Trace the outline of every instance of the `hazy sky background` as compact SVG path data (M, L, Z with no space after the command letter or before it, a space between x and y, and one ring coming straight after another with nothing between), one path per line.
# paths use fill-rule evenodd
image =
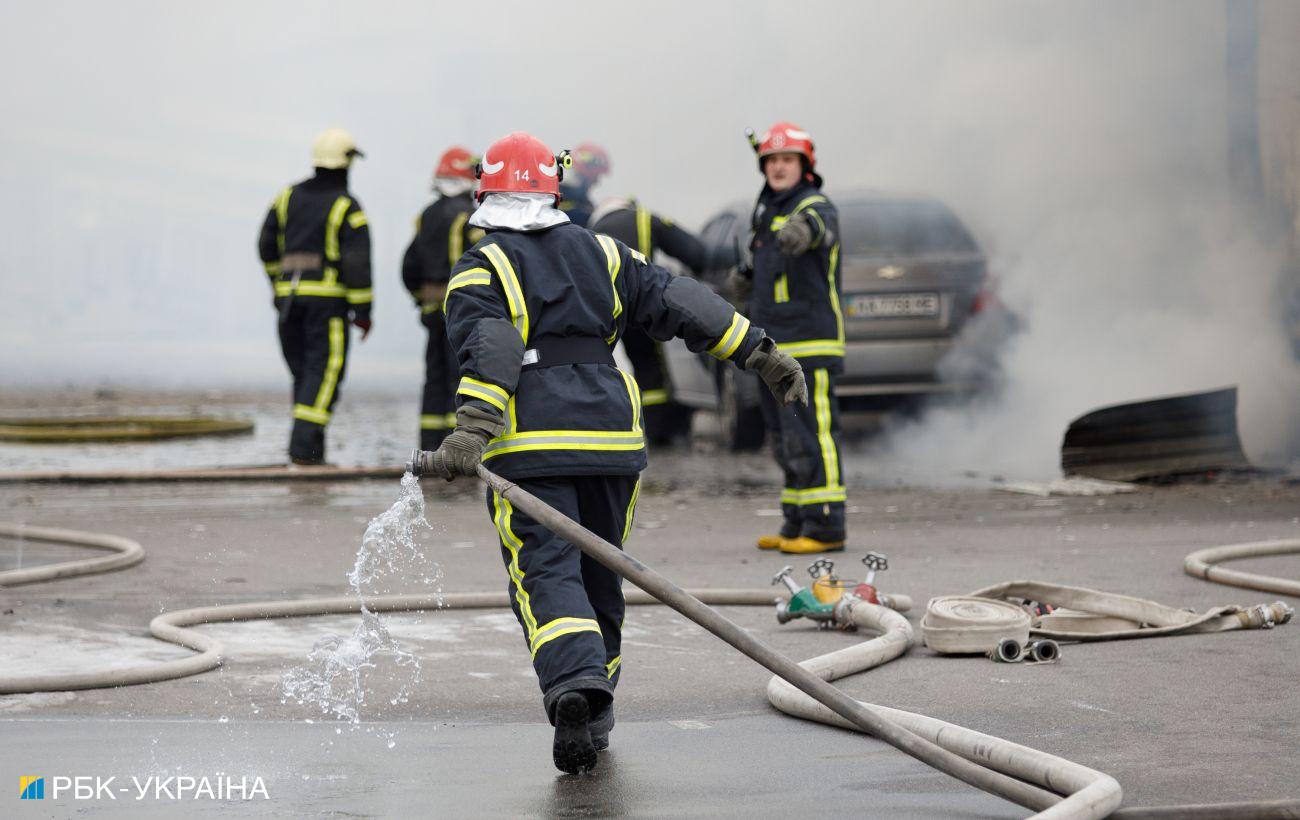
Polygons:
M414 2L45 3L9 12L1 34L0 202L0 386L122 383L285 386L268 289L253 244L266 207L281 186L309 174L309 141L324 126L347 126L369 156L354 168L352 186L368 212L375 245L376 325L349 363L350 389L408 384L418 392L425 336L397 275L413 218L427 201L431 164L454 141L478 150L508 130L528 129L558 148L593 139L610 149L614 170L597 195L632 194L693 228L726 201L754 196L760 181L741 130L788 117L812 131L829 189L863 186L930 193L947 201L975 230L1008 301L1031 325L1010 356L1009 406L1033 410L1033 429L1004 411L935 422L957 437L972 438L972 425L1014 424L1015 435L1059 438L1065 420L1100 404L1175 390L1243 384L1243 413L1275 437L1292 428L1300 382L1274 322L1277 260L1275 249L1239 225L1227 195L1223 7L1219 1L910 2L423 4Z

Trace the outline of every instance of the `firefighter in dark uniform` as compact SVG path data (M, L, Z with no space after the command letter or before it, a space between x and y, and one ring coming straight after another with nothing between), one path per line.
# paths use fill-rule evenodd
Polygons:
M589 226L595 233L608 235L639 251L647 260L654 261L654 251L659 250L682 263L694 274L703 273L707 262L707 250L697 238L668 219L655 214L634 200L618 199L600 204ZM647 438L652 445L668 444L679 435L689 434L691 409L672 401L671 382L664 357L663 345L638 328L629 326L622 340L640 390Z
M609 156L603 148L593 143L581 143L573 151L571 157L571 165L561 186L562 199L557 207L566 214L571 222L581 227L590 227L589 222L595 208L590 191L611 168Z
M775 124L754 146L766 183L758 198L752 219L752 269L738 272L751 315L776 341L779 349L797 359L806 373L812 398L811 406L780 407L763 397L764 420L775 438L774 449L785 480L781 501L784 520L779 534L759 537L758 547L796 554L836 551L844 549L846 490L842 479L839 412L834 382L842 367L846 340L840 303L839 236L837 209L821 191L822 178L816 173L814 147L809 134L790 122Z
M331 128L318 135L311 149L315 176L284 189L274 200L263 223L257 247L274 294L283 354L293 377L293 423L288 456L294 464L319 465L325 460L325 429L338 398L346 367L349 321L361 330L363 340L371 330L372 291L370 241L366 215L359 201L348 189L348 170L354 157L363 156L352 136L343 129Z
M428 334L425 357L426 375L422 398L420 424L420 450L435 450L455 426L455 389L460 369L448 342L442 305L452 266L459 260L463 253L483 236L483 230L467 224L475 206L471 194L475 184L474 169L475 159L467 149L457 146L447 150L440 159L434 174L433 188L440 196L422 212L416 221L416 234L403 257L402 276L404 285L415 301Z
M756 371L784 404L808 400L799 364L716 294L690 277L675 277L618 241L576 227L556 206L565 155L556 158L541 141L518 131L494 143L481 159L480 206L470 220L488 234L455 265L445 304L449 336L461 364L456 428L435 453L416 453L413 470L448 478L474 474L480 462L612 543L621 546L629 535L646 454L636 382L615 366L612 349L627 327L638 326L660 341L683 336L690 348ZM496 494L486 500L509 576L508 592L539 678L545 710L556 731L552 755L557 768L570 773L592 769L613 725L613 694L622 669L621 634L624 606L620 578Z

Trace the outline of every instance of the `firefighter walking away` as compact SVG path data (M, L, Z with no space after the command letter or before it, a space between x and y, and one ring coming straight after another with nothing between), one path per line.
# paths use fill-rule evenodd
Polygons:
M483 234L483 229L469 225L468 220L475 207L471 195L475 183L474 170L475 159L466 148L455 146L444 152L435 170L432 189L439 195L416 219L416 234L403 257L402 276L404 285L415 301L428 334L425 356L426 374L422 397L420 423L420 450L435 450L455 426L455 392L458 370L455 355L448 342L442 305L452 267Z
M778 122L761 139L752 141L765 182L752 215L752 269L738 270L733 278L739 300L748 302L750 315L772 335L779 349L797 359L808 377L812 406L781 406L763 396L763 411L767 427L774 435L774 452L785 477L781 500L784 521L778 534L759 537L758 548L797 554L837 551L844 549L846 492L840 469L840 420L834 380L841 371L846 343L840 304L839 231L837 210L821 189L822 179L817 173L814 145L809 134L791 122Z
M364 156L350 133L334 127L318 135L311 149L315 176L285 188L273 201L262 227L257 247L273 292L282 351L293 378L293 425L289 447L290 460L295 464L322 465L325 459L325 430L337 401L346 366L349 321L361 330L363 340L371 328L372 289L369 235L366 216L359 201L348 189L348 171L354 157Z
M518 131L494 143L481 158L479 207L469 221L488 232L455 266L445 301L449 338L460 362L457 426L437 451L416 453L412 469L445 477L473 476L481 462L614 545L622 545L630 534L646 455L639 390L632 378L614 366L613 348L628 327L639 327L659 342L682 336L689 348L758 372L782 406L808 401L800 366L722 298L689 277L675 277L617 240L580 229L557 206L566 154L555 156L540 140ZM593 769L614 725L614 692L624 667L620 634L625 610L620 578L493 492L488 494L487 509L499 536L511 602L539 680L544 710L555 729L552 760L561 771L572 773Z

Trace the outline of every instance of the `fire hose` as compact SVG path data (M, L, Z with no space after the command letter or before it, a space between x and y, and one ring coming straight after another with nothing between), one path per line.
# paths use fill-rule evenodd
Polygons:
M849 602L843 617L880 635L864 643L798 664L766 646L706 604L772 604L770 594L746 590L716 590L692 595L515 485L480 467L480 478L516 506L589 555L775 673L767 693L775 706L789 714L865 731L952 776L1038 812L1037 817L1087 818L1113 816L1136 817L1300 817L1300 801L1202 806L1161 807L1115 811L1123 798L1119 784L1108 775L1039 751L921 715L855 701L829 682L880 664L904 654L913 642L911 625L895 611L863 602ZM185 627L209 622L357 612L362 603L354 597L246 604L185 610L156 617L149 627L155 636L201 653L191 658L105 673L0 678L0 693L46 691L126 685L196 674L221 664L220 642ZM464 594L439 596L395 595L366 599L365 608L377 612L455 607L470 608L505 605L505 594ZM651 597L628 595L628 603L650 603ZM119 568L101 566L86 572ZM85 573L66 572L55 577Z

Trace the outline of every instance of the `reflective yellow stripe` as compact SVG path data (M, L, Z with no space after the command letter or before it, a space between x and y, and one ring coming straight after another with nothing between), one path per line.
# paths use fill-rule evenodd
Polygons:
M567 430L544 430L506 434L490 442L483 455L484 463L494 457L516 452L549 450L604 451L636 451L644 448L644 438L641 432L622 432Z
M477 285L491 285L491 272L484 268L474 268L456 275L449 281L442 305L444 312L446 309L447 301L451 293L455 290L463 287Z
M817 423L818 436L827 487L838 487L840 482L838 456L831 429L832 417L829 395L829 376L826 368L817 368L814 372L814 405Z
M275 205L278 226L277 239L277 247L282 257L285 249L285 233L287 222L287 214L289 201L293 190L291 186L283 190L278 196Z
M373 291L369 288L364 289L351 289L347 290L346 298L349 304L370 304L373 300Z
M622 536L621 543L626 543L630 536L639 495L642 477L638 476L637 480L626 511L625 518L625 525Z
M421 314L428 314L435 313L443 309L444 306L436 302L433 302L420 306L420 310Z
M530 597L524 587L524 575L519 564L519 551L523 548L523 544L513 532L510 525L513 509L511 503L495 490L493 496L495 513L494 522L502 543L511 557L507 565L508 574L515 589L515 595L524 623L530 646L536 629L536 621L531 610Z
M299 281L295 290L292 280L275 282L275 296L287 296L291 295L304 296L345 298L348 294L347 289L340 284L314 281Z
M420 420L420 425L421 429L430 430L454 429L456 422L456 413L448 413L446 414L431 414L421 415Z
M836 318L837 330L837 340L842 352L845 342L845 334L843 318L838 294L837 281L840 244L836 243L831 249L829 257L828 284L831 307Z
M779 231L781 227L783 227L788 220L789 217L785 215L780 215L773 217L773 218L770 224L769 230L774 232Z
M639 251L646 258L652 257L652 224L650 211L638 205L636 209L636 223Z
M614 304L612 316L616 319L621 314L623 309L619 295L616 280L621 268L621 257L614 239L605 235L597 235L598 240L604 250L607 260L607 266L610 277Z
M608 663L606 664L607 678L611 679L621 666L621 655L616 657Z
M368 224L368 219L366 215L363 211L358 210L349 215L347 219L348 223L353 229L357 229Z
M270 277L278 277L281 271L281 264L278 260L271 262L265 262L263 263L266 274Z
M332 317L328 321L329 354L321 384L313 407L315 411L325 413L328 420L328 409L333 398L344 362L345 328L343 317Z
M800 201L792 211L791 215L800 213L813 204L827 201L826 197L819 194L815 194Z
M456 215L450 227L448 238L448 260L450 265L454 267L464 253L464 227L469 217L469 212L463 212Z
M639 433L642 431L641 418L641 401L640 390L632 376L619 369L619 374L623 378L629 397L631 407L632 423L630 428L633 433Z
M669 392L665 389L654 389L650 390L645 390L641 391L640 395L643 406L653 406L667 403L669 399Z
M529 319L523 290L517 275L503 250L497 244L488 244L481 249L492 264L502 282L512 319L526 346L529 334Z
M325 236L325 255L327 260L336 261L340 260L339 237L339 232L346 213L351 204L351 200L345 196L340 196L336 200L330 211L327 221Z
M774 291L774 301L778 303L789 302L789 288L788 275L785 273L781 273L776 277Z
M826 230L824 221L819 213L815 210L810 210L807 212L818 224L819 230L817 234L816 239L812 244L812 247L816 247L824 236Z
M844 357L845 344L842 339L838 340L824 339L782 343L777 344L778 349L796 358L805 357L821 356Z
M510 394L499 386L467 376L463 376L458 386L457 393L486 401L504 412L507 403L510 399Z
M293 415L295 419L299 419L323 425L327 424L331 418L331 413L327 411L322 411L310 406L301 404L295 404Z
M713 347L708 350L709 354L717 358L725 360L734 354L744 339L750 328L750 321L739 313L734 313L730 326Z
M582 632L594 632L601 635L600 627L594 619L566 617L553 620L542 626L537 628L533 636L530 640L531 653L534 658L542 646L562 636Z
M825 486L821 487L801 490L789 488L783 489L781 496L781 503L802 506L841 502L846 501L846 489L842 486Z

